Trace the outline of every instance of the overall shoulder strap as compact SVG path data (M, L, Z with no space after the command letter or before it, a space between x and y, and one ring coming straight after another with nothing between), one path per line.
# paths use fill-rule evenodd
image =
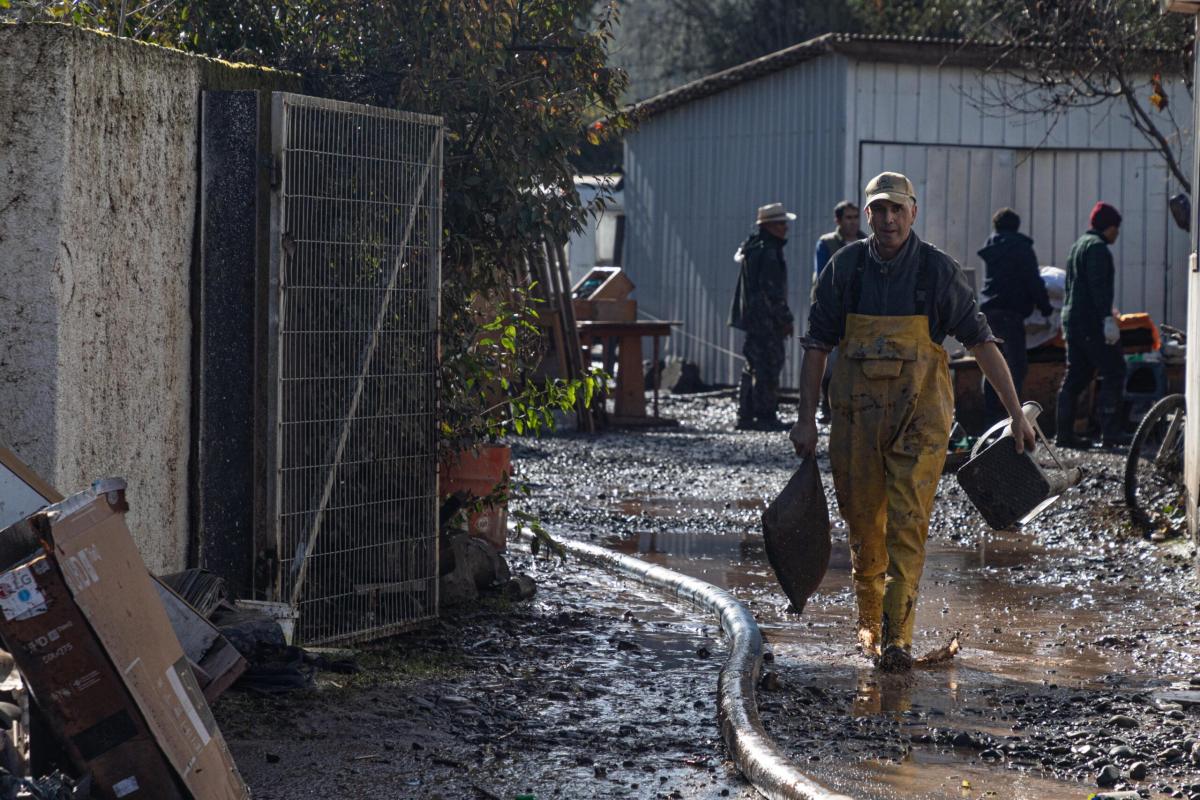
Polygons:
M851 279L846 307L846 313L857 313L860 305L862 290L862 285L867 262L868 246L860 246L855 269Z
M932 269L929 264L929 257L932 246L922 241L919 253L917 272L914 288L914 315L927 315L932 300L933 280Z

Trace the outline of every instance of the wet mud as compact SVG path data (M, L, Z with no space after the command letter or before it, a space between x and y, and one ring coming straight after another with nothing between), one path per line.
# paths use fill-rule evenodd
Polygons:
M359 651L359 674L321 673L315 690L263 698L232 690L213 709L238 765L257 800L375 800L510 800L522 794L543 798L749 798L757 796L725 758L716 721L715 688L726 650L717 625L698 622L693 611L663 605L660 596L586 565L530 556L525 545L510 545L509 564L539 582L534 600L513 605L497 599L467 610L447 609L436 624Z
M863 798L1084 798L1101 789L1133 789L1147 797L1200 798L1200 694L1189 694L1200 681L1200 609L1190 545L1177 538L1157 545L1131 524L1121 502L1120 455L1063 451L1070 463L1086 467L1087 479L1019 533L989 530L951 477L942 478L930 534L913 651L933 650L961 631L962 653L951 662L898 678L881 676L855 649L853 603L844 530L835 529L830 569L802 615L791 614L766 558L759 518L797 466L784 433L735 432L733 400L666 398L662 413L682 420L679 429L604 434L596 439L567 435L523 443L515 449L517 469L534 491L524 503L555 534L597 541L730 589L754 611L774 654L759 699L765 728L810 774L830 787ZM835 526L839 523L826 459L819 462Z

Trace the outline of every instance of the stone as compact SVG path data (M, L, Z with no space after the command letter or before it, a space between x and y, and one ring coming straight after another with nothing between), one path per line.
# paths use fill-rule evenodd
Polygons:
M1129 779L1142 781L1146 776L1148 771L1147 766L1144 762L1139 761L1131 765L1128 772Z
M1170 763L1181 759L1182 755L1182 751L1177 748L1172 746L1163 750L1156 755L1157 760L1164 763Z
M527 575L523 574L517 574L511 578L505 586L504 594L508 599L516 601L523 601L531 599L535 596L537 588L535 581Z
M479 599L479 591L473 578L467 572L455 569L439 578L439 602L441 606L448 607L473 603Z
M1174 703L1184 707L1190 707L1200 705L1200 691L1192 690L1172 690L1157 693L1156 698L1161 702Z
M489 588L496 583L498 571L498 563L501 559L495 549L485 541L475 537L467 536L462 552L466 560L466 569L474 580L477 588L481 590ZM460 554L456 552L456 557Z
M1110 764L1102 768L1096 777L1096 783L1099 787L1104 788L1110 787L1116 784L1120 777L1120 773L1116 767Z
M1127 745L1118 745L1111 748L1108 753L1109 757L1116 759L1119 758L1134 758L1136 755L1134 751Z
M1123 729L1129 729L1136 728L1140 725L1134 718L1123 714L1116 714L1109 718L1108 724Z

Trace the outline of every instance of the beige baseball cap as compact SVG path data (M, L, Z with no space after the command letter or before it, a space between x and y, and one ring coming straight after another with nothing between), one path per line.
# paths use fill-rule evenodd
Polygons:
M894 172L883 172L875 177L866 185L865 192L866 197L865 204L869 205L873 202L880 199L886 199L899 204L916 203L915 190L910 180L902 174Z
M796 214L787 211L782 203L776 202L759 207L757 213L756 224L760 224L772 222L791 221L796 219Z

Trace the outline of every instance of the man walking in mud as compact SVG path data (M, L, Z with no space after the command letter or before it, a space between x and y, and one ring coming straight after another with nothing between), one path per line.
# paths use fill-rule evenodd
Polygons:
M814 288L801 370L800 414L789 436L801 458L814 457L818 441L815 417L828 352L836 346L839 351L830 386L831 423L829 451L839 509L847 525L858 614L858 637L863 650L884 671L910 670L914 617L932 505L945 459L955 402L942 340L952 334L971 351L1011 418L1017 450L1034 447L1034 432L1022 414L1011 376L985 318L979 311L974 290L955 261L911 232L919 210L913 184L902 174L885 171L865 186L868 225L873 233L865 240L848 244L833 257Z
M734 257L740 269L728 325L746 332L743 350L745 361L739 389L737 429L780 430L787 427L777 416L779 380L785 357L784 341L793 334L793 316L786 302L787 273L782 251L787 239L788 223L796 218L780 202L759 207L756 219L758 230L742 243Z

